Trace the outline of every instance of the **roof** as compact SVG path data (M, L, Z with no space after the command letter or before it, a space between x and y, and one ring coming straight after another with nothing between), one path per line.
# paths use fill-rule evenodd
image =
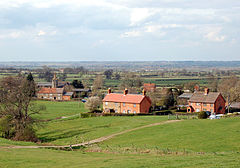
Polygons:
M232 108L240 109L240 102L234 102L229 106Z
M64 96L72 96L73 94L73 92L68 92L64 93Z
M41 88L41 90L37 93L44 94L63 94L64 90L63 88Z
M206 95L205 96L204 92L195 92L189 100L191 102L207 103L215 103L215 102L217 99L220 94L221 96L220 92L210 92Z
M103 100L105 103L105 101L110 102L114 102L129 103L134 103L139 104L144 100L142 99L146 98L151 102L150 98L149 98L146 96L145 96L138 94L125 94L127 95L115 93L109 93L111 94L107 94Z
M38 81L37 86L52 86L52 83L50 82L39 82Z
M77 92L90 92L92 90L88 89L72 89L72 91Z
M179 98L191 99L190 98L192 97L193 93L184 93L180 95Z

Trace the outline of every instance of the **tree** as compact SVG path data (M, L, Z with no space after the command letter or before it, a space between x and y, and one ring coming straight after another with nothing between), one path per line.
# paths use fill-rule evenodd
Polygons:
M16 140L32 141L36 141L37 139L34 131L33 126L37 121L31 117L31 115L39 112L40 110L32 101L34 94L35 82L30 81L23 77L5 77L0 82L0 105L1 103L0 109L1 127L6 129L0 129L1 133L7 137Z
M34 79L31 72L30 72L27 77L27 80L30 81L34 81Z
M132 88L137 88L138 91L140 91L143 84L143 82L141 78L133 73L126 73L123 79L122 80L121 85L120 85L122 89L127 88L131 91L131 90L135 90Z
M111 69L107 70L104 72L104 74L106 77L106 79L111 79L113 72L113 70Z
M122 79L121 78L120 74L118 73L115 74L115 79L118 80Z
M72 85L74 88L84 88L84 87L81 81L77 80L73 80Z
M92 94L93 96L97 96L101 97L101 95L102 97L101 90L103 86L103 79L101 75L98 75L94 81L93 84L92 90Z
M50 69L44 69L44 72L43 72L39 74L39 78L43 78L44 79L48 82L51 82L53 77L53 72L52 74Z
M198 84L195 82L189 82L184 84L184 88L190 90L192 92L194 92L195 88L195 86Z
M60 74L59 78L61 81L65 81L67 77L67 74L65 73L61 73L63 74Z
M228 102L228 108L230 104L231 105L232 102L240 101L240 81L236 76L232 76L228 78L224 78L220 81L219 86L219 90L223 96Z
M96 96L92 96L94 97L90 97L85 104L85 107L89 110L91 111L89 112L93 112L99 109L101 102L100 98Z

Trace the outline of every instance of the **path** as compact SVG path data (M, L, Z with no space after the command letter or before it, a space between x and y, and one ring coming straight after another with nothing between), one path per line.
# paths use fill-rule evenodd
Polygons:
M120 135L133 131L149 127L160 125L171 123L178 122L182 120L167 120L169 121L164 121L159 123L155 123L143 126L138 127L136 128L130 129L117 133L112 134L107 136L105 136L92 140L78 144L71 145L71 148L72 147L85 146L101 142L108 140L116 136ZM66 145L62 146L6 146L0 147L1 148L11 148L20 149L27 148L25 149L32 148L30 149L39 148L65 148L70 147L70 145Z

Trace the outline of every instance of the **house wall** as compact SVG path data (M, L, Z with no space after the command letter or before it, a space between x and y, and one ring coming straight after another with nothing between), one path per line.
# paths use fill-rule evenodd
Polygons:
M140 113L149 113L149 110L151 106L151 104L146 97L145 97L141 103L140 108Z
M62 94L52 94L38 93L37 96L38 99L49 100L62 100L63 98Z
M103 112L107 112L106 113L110 112L110 109L112 109L116 112L114 113L121 113L121 107L120 103L112 102L103 102Z
M121 113L130 113L128 114L140 113L140 104L130 103L121 103Z
M225 112L225 102L224 98L220 95L219 95L215 103L214 104L210 103L199 103L199 106L198 103L194 102L189 102L189 106L191 106L187 108L188 112L197 112L197 109L199 109L199 111L208 111L213 112L217 114L224 114Z
M226 101L225 100L222 96L221 94L217 99L215 103L215 110L216 114L224 114L225 112L225 107Z
M71 100L71 96L64 96L63 95L62 100L66 101L70 101Z

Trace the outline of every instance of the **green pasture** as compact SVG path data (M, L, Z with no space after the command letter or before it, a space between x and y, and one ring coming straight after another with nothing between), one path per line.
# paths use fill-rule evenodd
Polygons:
M44 123L42 126L37 129L37 134L39 138L44 142L42 143L48 143L58 145L67 145L80 143L84 141L88 141L97 138L119 132L129 129L149 124L154 123L160 122L168 119L166 116L134 116L130 117L124 116L109 116L107 117L102 117L80 118L76 117L63 120L57 120L49 122Z
M187 120L179 122L162 125L146 128L132 132L127 133L116 137L110 140L103 142L101 145L103 148L109 145L114 148L119 147L131 147L133 146L139 148L148 148L152 149L156 147L160 149L169 149L175 151L185 151L183 150L198 152L240 152L240 133L239 129L240 125L240 118L239 117L235 118L230 118L218 120Z
M36 105L41 106L43 106L42 105L46 107L46 110L40 111L40 113L38 114L34 114L33 116L34 118L43 119L54 119L59 117L75 115L83 112L87 112L88 110L84 108L84 103L77 101L55 102L57 101L47 101L37 100L39 101L35 101Z
M66 151L47 149L0 149L0 168L24 168L28 167L35 168L43 167L60 168L72 167L77 168L120 168L124 167L131 168L190 168L215 168L219 167L224 168L237 168L240 163L240 154L214 154L196 155L198 154L190 155L162 155L140 154L123 154L101 153L93 153L78 151Z

